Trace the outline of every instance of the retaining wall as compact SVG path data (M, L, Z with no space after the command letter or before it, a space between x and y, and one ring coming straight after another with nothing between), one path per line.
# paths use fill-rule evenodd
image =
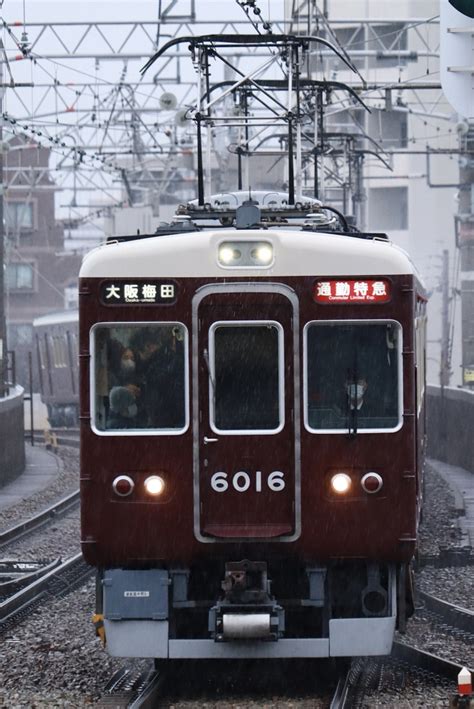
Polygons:
M10 388L10 395L0 399L0 487L16 477L23 472L25 465L24 420L23 387L17 386Z
M428 386L427 412L428 456L465 469L474 472L474 392L464 389L445 387L443 391L437 386Z

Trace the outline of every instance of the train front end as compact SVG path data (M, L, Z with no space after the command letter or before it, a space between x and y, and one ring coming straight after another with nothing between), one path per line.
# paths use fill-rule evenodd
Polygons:
M107 648L112 655L161 658L318 657L389 654L397 617L405 618L410 561L415 549L421 483L418 439L423 438L423 301L408 257L387 242L335 234L285 230L207 229L198 232L148 238L101 247L84 260L80 283L81 449L82 547L86 560L98 568L97 624L104 628Z

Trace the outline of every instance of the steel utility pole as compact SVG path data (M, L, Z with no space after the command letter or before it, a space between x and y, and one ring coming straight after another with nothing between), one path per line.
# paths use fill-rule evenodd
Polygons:
M449 275L449 251L445 249L442 255L442 270L441 279L442 301L442 323L441 346L440 369L440 384L442 388L449 385L450 380L449 343L449 302L450 298Z
M0 397L3 397L7 392L7 374L8 358L6 328L6 305L5 280L4 276L5 272L5 240L4 217L4 194L3 171L3 153L4 149L3 140L3 97L5 92L3 66L5 55L3 42L0 38Z
M463 386L474 387L474 160L472 155L460 156L460 192L457 239L460 252L461 274L462 343ZM466 150L470 151L474 149L474 121L470 120L468 124L467 134L461 139Z

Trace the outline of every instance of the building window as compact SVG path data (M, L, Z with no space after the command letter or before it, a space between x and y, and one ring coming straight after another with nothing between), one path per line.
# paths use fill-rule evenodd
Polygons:
M369 228L376 231L385 230L406 230L408 227L408 187L385 187L383 188L371 188L369 191Z
M5 219L7 228L8 228L14 231L25 230L33 230L33 204L29 202L14 201L16 202L5 202Z
M34 288L34 266L30 263L25 263L11 263L7 265L6 276L7 288L11 291L32 291Z

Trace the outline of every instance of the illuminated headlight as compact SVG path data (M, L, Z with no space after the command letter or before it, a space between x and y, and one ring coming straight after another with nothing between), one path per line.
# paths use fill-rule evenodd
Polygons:
M154 496L158 496L162 494L165 488L165 482L161 477L156 475L152 475L145 480L144 485L145 489L147 493Z
M229 244L223 244L219 249L219 254L218 258L220 263L227 266L234 265L238 263L241 257L241 251Z
M269 266L273 263L274 257L274 253L272 243L265 241L238 241L232 242L228 241L220 244L218 248L218 263L222 266L228 268L264 268Z
M331 487L334 492L338 494L344 494L348 492L350 488L352 483L351 479L349 475L345 473L338 473L333 475L330 481Z
M270 244L263 244L251 250L251 256L256 263L263 265L268 265L272 261L273 255L273 250Z
M362 477L361 481L361 485L365 492L371 494L377 493L382 488L383 484L383 479L378 473L374 472L369 472Z
M131 494L134 488L134 482L129 476L125 475L121 475L114 479L112 486L115 493L119 496L123 497L127 496Z

